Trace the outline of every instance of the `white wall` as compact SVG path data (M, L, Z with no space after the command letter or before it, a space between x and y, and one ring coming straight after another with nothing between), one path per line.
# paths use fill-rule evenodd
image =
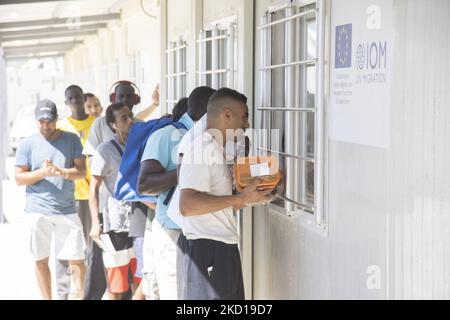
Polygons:
M446 143L449 137L450 109L450 65L447 60L450 53L450 24L448 20L450 5L447 0L394 0L394 38L393 77L391 95L390 122L385 124L390 128L390 143L388 149L328 139L328 208L326 214L328 218L328 232L322 233L273 209L258 210L255 215L254 244L254 297L258 299L307 299L311 298L340 299L450 299L450 268L449 213L450 199L449 180L450 176L449 153ZM256 20L270 1L257 0ZM366 284L378 274L381 287L373 289Z
M140 89L141 97L141 105L136 107L135 112L150 105L152 101L151 96L154 88L159 81L160 77L160 17L152 18L143 13L140 6L139 0L130 0L122 6L120 21L113 21L108 23L108 27L99 31L97 35L88 37L84 42L66 54L65 60L67 85L71 83L79 84L85 92L89 91L99 96L104 107L109 104L109 91L113 83L119 80L129 80L135 82ZM159 110L153 116L159 116Z
M6 66L5 61L3 57L3 50L4 49L0 48L0 127L5 128L9 128L7 114L7 99L6 95L7 89L7 83ZM8 145L7 140L8 135L6 134L1 135L0 148L0 224L3 223L4 216L3 215L3 180L5 172L5 168L6 146Z
M195 88L196 82L196 73L198 62L196 57L197 53L197 47L196 42L198 38L198 34L202 26L202 20L203 0L164 0L160 2L163 10L161 14L162 19L161 24L161 80L162 106L166 109L166 76L167 72L166 59L166 52L169 41L177 41L181 39L187 43L187 76L188 80L187 87L188 94Z

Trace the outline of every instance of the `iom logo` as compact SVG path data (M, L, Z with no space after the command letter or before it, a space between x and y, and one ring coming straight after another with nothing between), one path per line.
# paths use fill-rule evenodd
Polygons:
M352 24L337 26L336 28L335 59L335 68L350 68L352 59Z
M387 67L387 41L378 41L380 42L362 43L357 46L356 57L357 66L359 70L372 70L384 68L385 70Z

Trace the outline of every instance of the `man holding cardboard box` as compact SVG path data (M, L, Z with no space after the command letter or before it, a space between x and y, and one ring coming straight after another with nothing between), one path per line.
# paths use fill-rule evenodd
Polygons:
M225 156L224 150L227 142L234 143L236 135L249 127L247 98L238 92L227 88L222 88L212 95L209 101L207 111L207 130L194 141L190 150L185 153L181 166L179 181L181 191L180 196L180 211L183 216L183 231L184 237L179 237L179 245L184 251L184 256L181 273L184 299L244 299L244 291L241 264L238 248L239 238L233 209L240 209L251 203L261 202L270 198L273 189L258 190L258 179L243 189L240 194L232 195L232 177Z

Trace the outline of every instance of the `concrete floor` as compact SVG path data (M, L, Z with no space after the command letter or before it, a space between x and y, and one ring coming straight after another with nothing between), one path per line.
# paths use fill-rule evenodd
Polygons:
M23 222L16 222L0 225L0 255L2 258L2 262L0 265L0 300L34 300L41 299L40 292L36 280L34 270L34 262L32 258L28 253L28 243L27 228Z
M14 181L14 158L7 158L7 176L10 179L3 180L3 190L4 212L8 223L0 225L0 300L38 300L42 298L36 281L34 267L34 261L28 250L29 246L29 235L24 211L25 197L25 188L17 186ZM54 260L50 260L50 268L53 273ZM53 294L54 298L57 295Z

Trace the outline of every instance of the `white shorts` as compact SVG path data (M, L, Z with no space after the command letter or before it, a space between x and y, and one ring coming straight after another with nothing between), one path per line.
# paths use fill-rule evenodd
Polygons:
M155 218L152 223L151 242L152 257L159 291L160 300L176 300L178 296L177 279L177 247L178 249L177 241L180 234L181 230L162 228Z
M55 246L55 255L58 260L84 260L84 252L86 247L83 234L82 224L77 213L64 215L58 214L26 213L30 226L30 251L36 261L50 257L52 235L54 232Z
M145 230L143 248L143 259L142 278L141 285L143 294L145 295L147 300L159 300L159 290L157 281L156 276L155 267L153 262L151 242L151 230Z

